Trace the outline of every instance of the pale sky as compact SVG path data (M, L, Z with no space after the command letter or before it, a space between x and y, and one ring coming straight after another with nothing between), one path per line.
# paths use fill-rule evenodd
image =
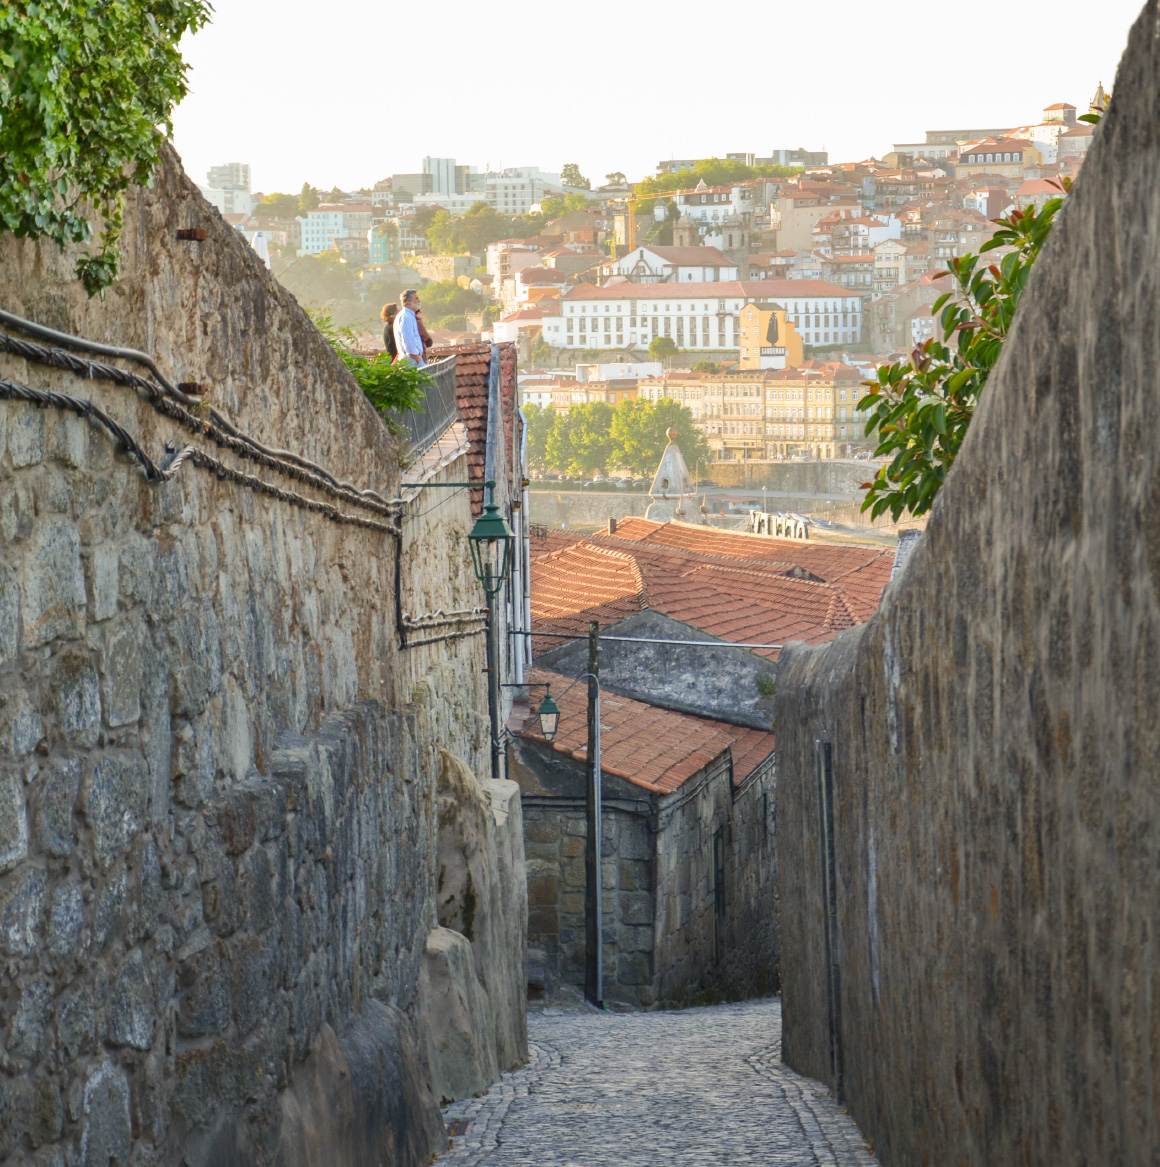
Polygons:
M192 178L203 183L208 166L231 161L250 162L255 191L298 191L305 180L320 188L357 189L396 172L416 172L427 154L482 167L536 165L550 172L573 160L597 186L608 172L622 170L631 181L653 173L659 159L799 147L829 150L831 162L881 156L895 142L922 141L925 129L998 127L1034 122L1045 105L1066 100L1084 111L1099 80L1109 87L1139 5L1135 0L1105 0L1097 6L1067 0L1043 9L930 2L912 6L869 6L862 0L772 5L745 0L715 8L624 1L613 7L506 0L497 6L459 0L425 4L369 3L365 0L218 0L212 24L182 44L190 69L191 93L174 114L174 141Z

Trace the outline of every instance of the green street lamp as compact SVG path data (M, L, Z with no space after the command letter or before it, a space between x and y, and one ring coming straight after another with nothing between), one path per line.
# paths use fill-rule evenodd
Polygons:
M538 716L541 734L545 741L550 743L556 735L560 713L559 707L551 696L549 685L538 710Z
M488 501L468 536L474 572L489 599L493 598L502 586L509 568L514 537L510 527L494 502L494 481L485 482L489 490Z

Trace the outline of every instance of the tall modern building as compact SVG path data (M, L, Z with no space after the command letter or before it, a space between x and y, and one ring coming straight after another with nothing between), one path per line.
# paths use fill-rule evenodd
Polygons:
M447 195L458 193L457 174L457 168L454 158L439 158L427 156L423 160L423 174L431 176L430 193Z
M251 190L251 169L250 164L234 162L210 167L207 175L208 185L213 188L225 190Z

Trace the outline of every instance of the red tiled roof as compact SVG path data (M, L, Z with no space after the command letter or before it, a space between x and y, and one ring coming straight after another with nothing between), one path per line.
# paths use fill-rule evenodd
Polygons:
M532 560L532 614L534 631L575 636L586 634L590 620L609 625L647 607L726 640L737 643L781 644L789 640L823 641L870 616L889 577L894 553L875 547L803 543L680 523L658 523L636 517L619 520L615 536L600 532ZM775 658L777 649L757 649L759 654Z
M739 785L775 750L776 738L771 732L742 727L660 708L603 691L601 695L601 769L655 793L670 794L727 751L732 751L734 785ZM587 687L569 684L571 679L544 670L532 669L530 679L533 683L552 683L560 710L558 729L551 748L578 761L587 760ZM531 717L521 735L542 742L537 718Z
M675 284L643 284L627 282L597 287L590 285L578 285L562 297L568 301L602 299L694 299L707 298L792 299L821 296L847 298L853 294L849 290L821 280L761 280L745 281L691 282Z
M469 442L468 460L469 478L474 481L485 477L488 404L488 387L492 346L486 342L431 348L427 355L432 359L456 355L456 393L459 416L466 426ZM500 452L504 474L510 469L508 453L511 449L513 403L517 392L516 349L511 342L497 345L500 363L500 383L505 439L504 450ZM472 491L473 514L482 510L483 490L479 488Z

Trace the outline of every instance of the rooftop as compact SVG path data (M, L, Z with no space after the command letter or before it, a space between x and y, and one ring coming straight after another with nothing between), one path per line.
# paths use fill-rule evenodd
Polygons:
M667 710L635 700L601 692L601 770L657 794L670 794L728 750L732 752L733 783L738 786L775 751L776 739L772 733ZM557 734L551 744L551 749L579 761L587 761L587 686L571 684L572 678L533 668L529 679L534 683L551 683L560 712ZM543 742L536 716L527 720L521 736Z
M677 299L727 298L764 300L769 299L816 297L846 298L852 294L849 290L821 280L784 280L769 279L757 281L684 282L677 284L653 284L623 283L601 287L587 284L579 284L564 296L564 300Z

